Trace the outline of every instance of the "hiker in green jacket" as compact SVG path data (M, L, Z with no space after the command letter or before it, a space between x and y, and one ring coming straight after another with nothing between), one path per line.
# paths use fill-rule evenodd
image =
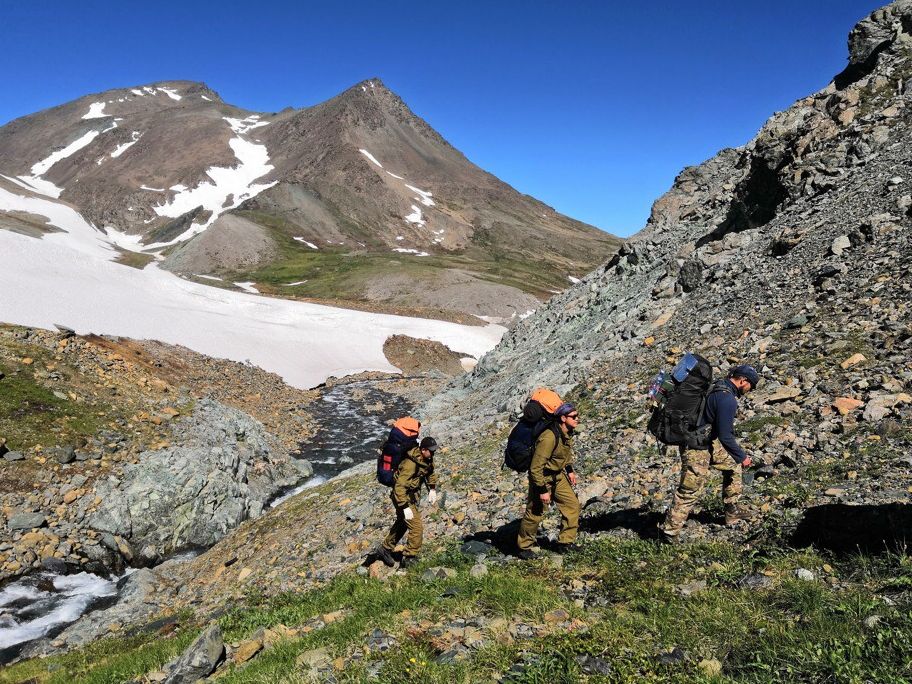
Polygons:
M573 469L572 434L579 422L579 413L573 404L563 402L555 412L555 424L542 432L536 441L529 472L529 489L527 505L516 542L519 548L518 557L524 560L535 558L532 549L535 543L537 531L547 506L554 502L561 515L561 526L556 549L561 554L573 548L577 535L580 510L580 503L573 489L577 482L577 477Z
M422 486L426 485L429 489L428 502L431 506L436 503L438 478L434 470L433 456L439 446L433 437L425 437L416 448L411 449L404 455L397 468L391 498L396 511L396 519L379 549L379 558L390 568L396 563L392 554L397 544L404 534L408 533L405 550L400 563L400 568L405 568L414 563L422 545L423 537L423 525L418 505Z

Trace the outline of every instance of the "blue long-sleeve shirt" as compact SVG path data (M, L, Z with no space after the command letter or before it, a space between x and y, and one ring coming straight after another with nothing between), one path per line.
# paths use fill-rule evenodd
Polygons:
M738 443L734 434L734 421L738 407L738 390L729 379L718 381L717 385L723 385L726 389L711 391L706 400L702 423L711 425L711 438L719 441L736 462L742 463L748 455Z

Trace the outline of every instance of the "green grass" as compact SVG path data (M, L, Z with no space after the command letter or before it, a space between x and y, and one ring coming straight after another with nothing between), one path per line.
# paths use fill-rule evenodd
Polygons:
M382 582L346 572L319 590L264 599L251 596L219 619L228 642L241 640L262 627L302 625L327 612L345 609L344 618L274 646L243 666L228 666L220 682L306 682L294 663L302 652L322 646L346 665L336 676L339 682L441 683L502 681L515 682L763 682L906 683L912 681L912 610L907 589L912 585L912 559L904 553L828 558L811 550L751 551L725 543L703 543L668 549L643 540L619 540L605 537L587 541L558 568L542 561L491 566L488 576L473 579L467 570L473 563L452 544L403 576L396 575ZM116 682L158 668L191 640L198 630L189 627L172 638L137 637L101 642L71 654L14 665L0 675L0 683L35 677L38 682ZM546 612L562 607L588 626L575 631L558 630L543 638L501 642L488 633L488 643L459 663L437 662L442 646L421 623L437 625L460 616L542 624ZM374 628L393 634L400 644L385 654L364 651L366 640ZM427 583L419 579L424 568L443 564L458 571L454 578ZM579 657L602 658L612 674L585 678ZM743 576L762 572L773 579L773 587L759 590L740 586ZM717 659L723 665L722 676L712 681L699 666L702 659ZM686 597L678 587L702 579L707 588ZM585 586L584 607L576 606L568 588ZM797 567L813 570L819 579L807 582L794 577ZM684 653L683 660L663 662L659 657L676 648ZM884 591L893 594L892 605L879 598Z
M0 364L0 371L6 375L0 382L0 436L7 437L9 449L27 449L38 445L55 446L63 433L69 440L81 436L88 437L97 433L110 418L107 414L112 407L93 406L57 397L35 378L35 368L42 364L43 357L37 354L35 350L30 349L22 354L34 358L32 366L20 365L16 369ZM61 383L61 390L66 391L65 385Z
M349 248L311 250L289 237L294 231L285 220L259 212L240 212L248 218L267 227L279 250L278 258L262 268L230 274L232 280L246 279L265 286L275 292L313 298L358 300L363 298L367 286L379 276L399 273L418 280L431 281L439 270L454 268L466 270L484 280L514 287L537 296L549 297L552 289L562 289L567 286L565 268L549 262L498 252L484 252L475 245L463 252L438 254L420 258L392 253L388 248L365 239L367 246L362 253L350 253ZM293 287L284 287L289 282L308 281Z
M67 654L46 659L34 659L0 670L0 683L39 682L43 684L112 684L124 682L138 676L158 669L182 652L198 635L198 629L189 629L177 633L169 638L162 638L153 633L131 637L105 639Z

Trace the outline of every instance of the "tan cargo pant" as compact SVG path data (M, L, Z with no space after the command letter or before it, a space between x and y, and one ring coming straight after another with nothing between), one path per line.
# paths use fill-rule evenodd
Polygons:
M403 553L404 556L417 556L421 548L423 540L423 525L420 512L417 506L418 498L418 492L410 495L410 505L413 515L412 520L406 520L403 513L404 509L396 508L396 519L383 542L382 546L392 553L402 536L407 532L406 548Z
M710 451L680 449L682 465L680 482L674 496L672 504L667 513L663 528L666 534L672 536L677 535L683 527L688 517L703 491L711 469L721 471L723 480L722 490L723 500L726 507L734 507L742 494L742 466L735 462L719 442L715 440Z
M580 503L565 473L561 473L549 477L548 484L552 500L556 504L561 516L561 524L558 543L567 544L573 543L576 539L579 525ZM528 550L535 544L538 528L544 515L545 507L538 492L530 484L526 509L521 523L517 540L517 544L520 550Z

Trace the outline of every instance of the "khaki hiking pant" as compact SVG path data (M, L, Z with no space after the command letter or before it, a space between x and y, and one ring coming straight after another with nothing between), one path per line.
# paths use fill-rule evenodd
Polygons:
M561 517L561 525L558 539L558 543L567 544L573 543L576 539L579 525L580 503L565 473L561 472L554 475L548 476L547 483L552 500L559 510ZM521 523L517 540L517 544L520 550L528 550L535 544L537 532L545 511L545 506L541 500L540 495L530 483L526 509Z
M392 553L402 536L408 533L404 556L417 556L421 548L423 540L423 525L420 512L417 506L418 498L418 491L410 495L410 503L409 507L412 511L414 517L410 521L405 519L402 509L397 508L394 500L393 504L396 509L396 519L383 542L382 546Z
M718 441L714 441L709 451L679 449L682 463L680 482L674 496L672 504L668 511L663 528L667 535L677 535L683 527L688 517L701 495L708 479L710 469L721 471L723 480L722 490L723 500L726 508L735 506L742 493L742 466L734 461Z

